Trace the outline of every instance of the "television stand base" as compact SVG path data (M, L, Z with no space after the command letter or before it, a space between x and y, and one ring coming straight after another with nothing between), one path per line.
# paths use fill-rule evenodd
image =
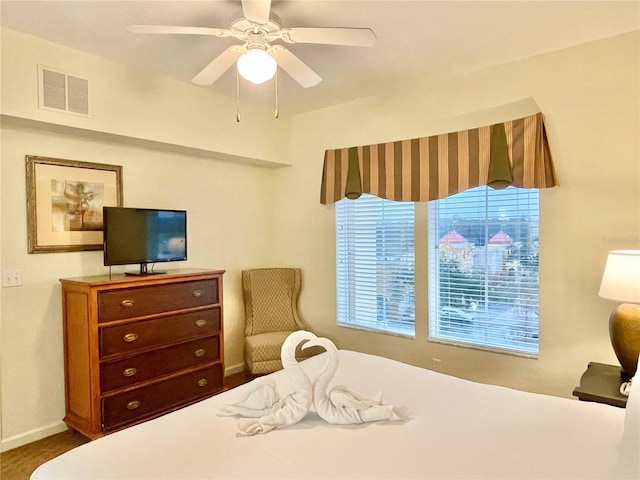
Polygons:
M164 274L168 273L165 271L148 271L143 273L139 272L125 272L126 277L127 276L148 276L155 275Z
M152 269L154 268L149 269L147 263L141 263L140 266L139 271L135 272L125 272L125 275L130 276L146 276L151 275L166 274L166 271L156 271Z

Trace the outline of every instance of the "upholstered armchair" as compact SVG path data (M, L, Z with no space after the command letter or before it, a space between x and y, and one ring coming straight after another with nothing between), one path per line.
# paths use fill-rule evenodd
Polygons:
M283 368L280 357L282 344L290 333L297 330L306 329L298 314L297 305L301 287L301 270L297 268L266 268L242 271L242 283L245 312L245 361L251 374L266 374ZM313 347L307 351L297 350L296 357L300 361L324 350Z

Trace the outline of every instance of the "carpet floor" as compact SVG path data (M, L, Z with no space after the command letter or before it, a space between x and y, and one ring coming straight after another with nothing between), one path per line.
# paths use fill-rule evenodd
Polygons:
M43 463L89 441L85 436L73 430L68 430L61 433L39 440L35 442L0 453L0 480L28 480L35 469ZM224 391L246 382L254 378L247 372L242 372L225 378Z
M0 477L3 480L28 480L32 472L41 464L71 449L88 442L89 440L79 433L72 430L68 430L63 432L40 440L2 453L0 455L1 472Z

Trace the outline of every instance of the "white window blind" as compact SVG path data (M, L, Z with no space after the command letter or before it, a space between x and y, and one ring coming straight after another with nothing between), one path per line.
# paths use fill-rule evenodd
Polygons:
M336 202L337 314L339 324L411 335L415 334L415 292L414 235L414 206L412 202L395 202L364 194L356 201L344 199Z
M434 340L537 356L539 325L538 317L539 305L538 247L539 235L539 203L538 190L511 188L496 190L484 186L469 190L429 203L429 339Z

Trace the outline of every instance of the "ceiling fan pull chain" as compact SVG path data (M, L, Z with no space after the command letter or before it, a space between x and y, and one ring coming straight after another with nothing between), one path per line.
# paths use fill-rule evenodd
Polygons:
M276 68L275 79L275 118L277 119L279 118L278 101L278 71Z
M236 122L239 123L240 121L239 100L240 91L239 86L239 74L237 68L236 71Z

